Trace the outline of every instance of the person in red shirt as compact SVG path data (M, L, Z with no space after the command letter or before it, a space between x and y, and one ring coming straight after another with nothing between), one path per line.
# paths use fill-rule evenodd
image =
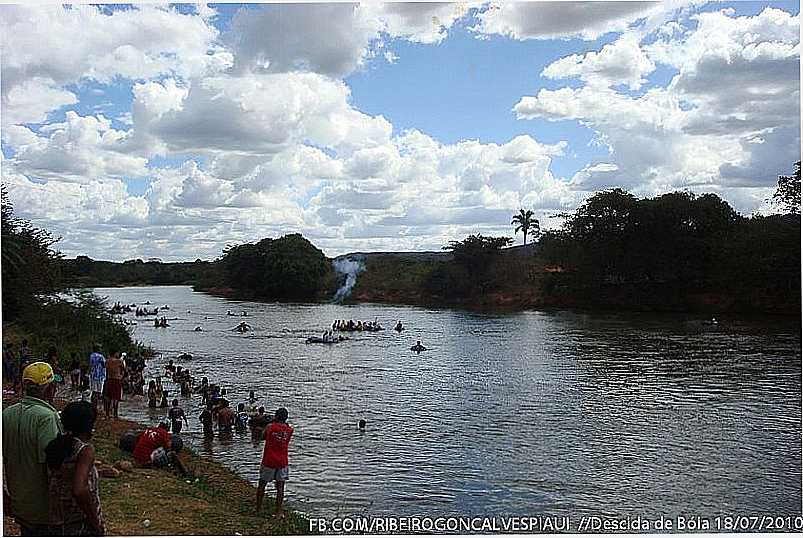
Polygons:
M273 422L265 430L263 436L265 444L260 470L260 476L256 496L256 509L258 513L261 509L265 489L268 482L275 481L276 485L276 508L275 517L284 518L282 507L284 492L284 486L289 477L288 448L293 432L293 428L287 424L288 412L286 408L281 408L276 411Z
M151 466L158 468L167 467L172 464L177 468L182 475L186 477L188 473L185 467L172 449L171 443L172 439L168 431L168 424L162 421L157 428L147 428L138 438L133 453L134 458L138 464L144 467Z

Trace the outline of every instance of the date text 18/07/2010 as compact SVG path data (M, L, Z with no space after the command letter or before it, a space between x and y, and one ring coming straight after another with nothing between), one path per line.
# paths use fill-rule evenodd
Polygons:
M730 531L735 532L756 530L775 531L798 531L803 530L803 516L768 516L742 515L744 516L718 516L711 518L696 516L687 516L646 518L639 516L635 517L615 518L592 516L585 516L580 518L577 529L580 532L609 531L634 531L638 532L665 531L681 532L688 531Z

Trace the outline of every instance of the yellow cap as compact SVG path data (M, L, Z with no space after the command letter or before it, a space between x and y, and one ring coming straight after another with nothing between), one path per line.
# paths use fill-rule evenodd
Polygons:
M24 369L22 377L23 381L30 381L37 385L45 385L54 381L54 375L52 367L47 362L34 362Z

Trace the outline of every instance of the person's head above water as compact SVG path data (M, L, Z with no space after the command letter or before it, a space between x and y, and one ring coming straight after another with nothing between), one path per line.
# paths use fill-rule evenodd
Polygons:
M421 341L419 339L417 342L418 347L419 346L421 345Z
M259 415L263 415L265 413L265 409L264 406L260 406L258 409L258 413Z
M358 425L359 429L365 429L366 425L366 421L364 419L360 419Z
M277 409L274 416L276 421L281 422L286 422L288 418L288 413L287 409L282 407L282 408Z
M249 398L254 398L255 396L255 391L251 390L249 393Z

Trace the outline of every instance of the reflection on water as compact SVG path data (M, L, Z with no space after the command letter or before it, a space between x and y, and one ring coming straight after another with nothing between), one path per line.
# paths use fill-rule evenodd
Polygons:
M162 352L165 360L150 361L150 373L158 372L164 361L189 351L195 358L180 364L227 387L232 403L240 403L253 389L269 411L285 405L296 432L290 449L291 475L287 490L290 502L313 514L428 515L650 515L801 514L801 336L798 322L725 321L713 328L687 316L555 313L533 312L498 315L380 305L265 304L224 300L177 287L98 289L113 302L170 304L171 328L161 330L141 321L134 336ZM187 440L203 454L211 454L256 483L261 449L244 433L229 439L202 440L198 400L180 399L191 420ZM333 346L304 344L304 337L322 333L334 319L375 320L390 328L400 318L408 331L352 334L349 341ZM143 401L129 400L121 411L131 418L155 421L165 410L148 410ZM253 333L239 334L231 330L243 319L225 316L227 310L248 312ZM408 349L419 338L430 351L417 355ZM365 418L368 429L360 433L356 422Z

